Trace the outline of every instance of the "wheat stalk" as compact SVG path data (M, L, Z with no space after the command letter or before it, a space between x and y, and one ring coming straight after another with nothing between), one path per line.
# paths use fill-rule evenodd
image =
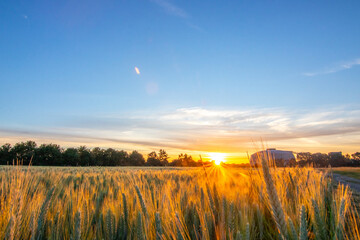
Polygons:
M155 216L155 220L156 236L156 240L161 240L162 233L162 229L160 216L159 212L156 212Z
M135 186L136 191L140 202L141 208L143 212L143 214L147 217L149 216L148 213L144 200L138 186Z
M262 170L264 178L266 185L268 196L272 210L272 214L275 221L277 227L283 239L284 238L285 240L287 226L286 225L285 217L282 206L277 193L269 168L268 163L264 156L261 156Z
M306 214L305 207L306 206L302 205L300 211L300 227L299 236L299 240L306 240L308 239L307 234L308 236L307 229Z

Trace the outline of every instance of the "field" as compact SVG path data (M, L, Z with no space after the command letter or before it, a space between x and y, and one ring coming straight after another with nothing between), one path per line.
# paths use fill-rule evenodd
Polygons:
M311 168L285 168L271 169L265 166L261 169L232 169L216 166L209 168L120 168L115 167L101 168L29 167L0 167L0 239L224 239L360 239L358 217L351 195L350 190L341 185L334 189L325 171L317 171Z

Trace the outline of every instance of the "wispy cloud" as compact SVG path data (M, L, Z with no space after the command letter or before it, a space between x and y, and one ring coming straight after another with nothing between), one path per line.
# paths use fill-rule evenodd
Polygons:
M276 109L272 108L232 110L195 108L182 108L171 111L155 111L141 114L133 113L122 116L116 115L88 116L81 118L71 119L60 127L46 128L42 127L20 128L13 129L5 128L0 129L4 142L4 137L19 136L32 138L37 137L44 139L54 139L72 143L77 142L83 144L99 144L109 146L119 145L124 149L141 149L146 150L150 149L165 148L175 151L213 151L238 152L245 151L253 148L253 142L261 139L277 147L287 147L293 150L303 147L308 148L324 148L334 146L338 147L345 146L354 148L360 137L360 109L337 108L322 110L291 111L287 109Z
M170 15L171 15L183 18L188 18L189 16L183 9L166 0L150 0L155 3L163 9L164 11Z
M329 74L334 73L348 69L350 69L355 66L358 65L360 65L360 58L350 61L341 63L324 69L319 71L315 71L311 72L303 73L303 75L311 77L313 76Z

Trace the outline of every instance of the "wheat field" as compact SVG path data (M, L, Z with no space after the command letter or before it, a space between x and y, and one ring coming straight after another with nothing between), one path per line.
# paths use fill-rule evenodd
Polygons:
M6 166L0 167L0 239L168 239L301 239L360 239L358 217L350 190L340 185L336 187L332 184L330 173L309 168L270 168L265 165L258 169L234 169L217 166L206 168L166 168L106 167L98 168L34 167Z

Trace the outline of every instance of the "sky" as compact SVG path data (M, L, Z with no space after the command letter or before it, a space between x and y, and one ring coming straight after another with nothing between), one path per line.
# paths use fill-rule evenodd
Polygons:
M350 154L360 150L360 1L242 1L108 0L16 1L0 1L0 144L31 140L41 143L57 143L64 147L85 145L89 147L100 146L145 153L163 148L173 157L180 153L189 153L195 156L212 152L226 153L229 162L246 162L247 154L268 147L298 152L302 151L319 152L342 151Z

